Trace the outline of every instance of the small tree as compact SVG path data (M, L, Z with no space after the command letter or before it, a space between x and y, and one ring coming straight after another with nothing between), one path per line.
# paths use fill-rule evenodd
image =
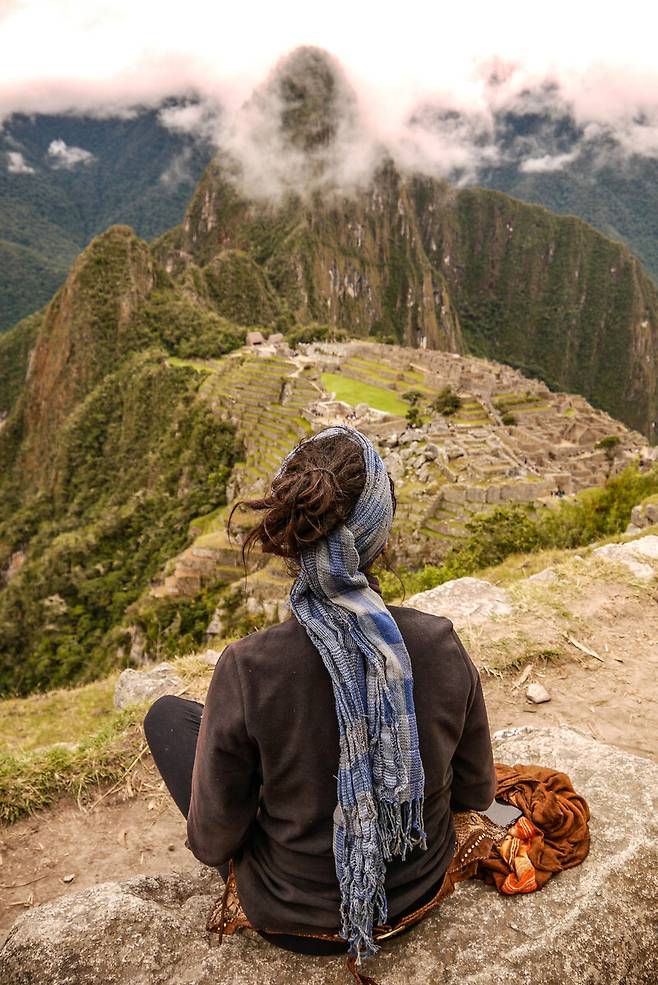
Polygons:
M411 389L402 394L402 399L408 402L412 407L417 406L423 395L422 392L416 389Z
M609 458L613 458L615 454L615 450L622 440L618 435L608 435L598 441L595 446L597 448L605 449L606 454Z
M614 459L615 458L617 449L622 439L617 435L607 435L598 441L595 446L597 448L604 449L608 465L607 475L609 476Z
M418 426L421 422L420 412L418 407L416 404L412 404L407 411L406 416L406 420L409 426L414 427Z
M456 413L462 404L461 398L454 392L451 386L447 385L441 389L434 400L431 405L434 410L444 416L450 416Z

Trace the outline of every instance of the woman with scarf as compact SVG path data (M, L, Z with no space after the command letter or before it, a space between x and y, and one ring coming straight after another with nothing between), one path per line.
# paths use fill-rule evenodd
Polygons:
M410 608L385 605L371 566L386 548L395 509L394 489L381 458L368 438L353 428L336 425L302 441L284 460L264 498L242 504L262 515L259 523L248 533L242 551L257 543L264 552L286 558L296 572L287 620L227 645L217 663L204 705L175 696L160 697L145 716L145 732L156 763L176 803L187 818L188 843L196 858L229 876L242 920L278 945L309 954L346 952L354 978L365 981L356 967L376 951L386 932L410 922L437 898L457 846L451 813L457 809L484 811L493 801L496 783L489 729L479 676L450 620Z

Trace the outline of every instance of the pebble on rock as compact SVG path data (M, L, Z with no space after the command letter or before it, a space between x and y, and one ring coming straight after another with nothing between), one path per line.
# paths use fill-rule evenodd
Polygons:
M528 700L534 704L538 704L550 701L551 697L548 691L542 684L536 683L531 683L527 688L525 693Z

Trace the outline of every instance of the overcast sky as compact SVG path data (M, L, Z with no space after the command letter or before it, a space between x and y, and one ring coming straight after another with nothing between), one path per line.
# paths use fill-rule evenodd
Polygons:
M655 51L658 16L653 0L553 0L549 3L467 0L458 3L409 1L392 4L338 0L327 3L291 0L257 2L210 0L169 3L165 0L0 0L0 110L78 107L155 98L191 86L221 93L224 99L240 99L283 53L300 44L318 44L336 55L359 90L371 100L396 110L429 94L449 93L454 102L471 108L482 101L482 67L496 57L516 66L517 78L559 77L567 96L576 99L583 112L611 115L658 102L658 58Z
M338 59L356 92L371 135L387 143L409 146L408 117L413 108L426 102L460 110L476 122L426 148L414 134L413 160L425 154L452 165L464 156L464 168L472 170L489 151L482 149L481 126L499 107L511 107L526 86L538 92L547 80L557 86L557 102L593 134L610 127L628 152L658 157L658 58L655 51L658 17L654 0L553 0L543 3L515 0L463 0L459 3L411 0L393 4L339 0L328 3L292 0L253 2L246 0L189 0L173 3L161 0L0 0L0 121L14 111L43 112L68 111L106 113L137 103L154 104L165 96L193 90L234 113L284 54L302 43L324 47ZM560 168L571 158L538 150L528 158L526 170ZM494 70L499 84L490 85Z

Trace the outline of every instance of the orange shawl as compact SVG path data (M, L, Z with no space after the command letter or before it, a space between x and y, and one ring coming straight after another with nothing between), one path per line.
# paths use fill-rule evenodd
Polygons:
M588 822L590 814L586 800L576 793L567 775L542 766L516 764L512 766L496 763L497 782L496 797L509 802L522 810L523 816L509 830L503 841L493 847L489 856L481 861L476 874L487 882L494 882L498 890L506 894L529 892L544 885L553 874L581 863L588 853L590 841Z

